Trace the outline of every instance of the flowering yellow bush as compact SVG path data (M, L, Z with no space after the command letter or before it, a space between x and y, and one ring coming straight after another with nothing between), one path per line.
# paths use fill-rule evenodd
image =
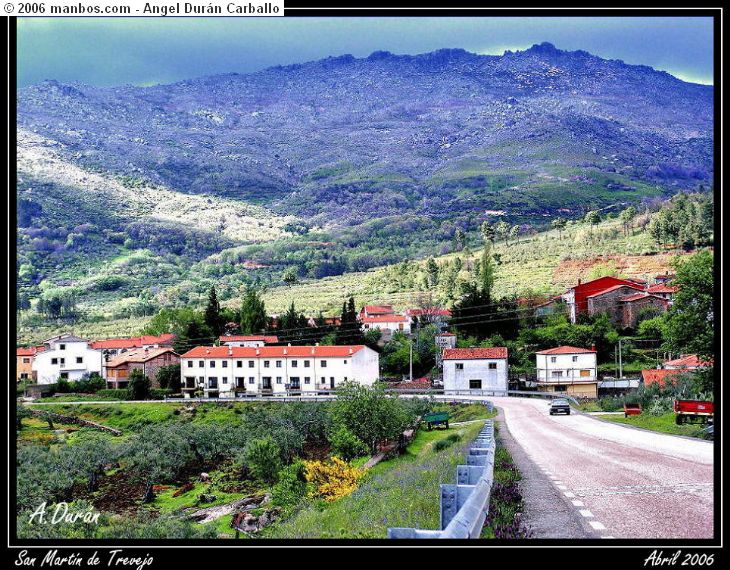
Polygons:
M363 477L363 471L356 467L352 466L338 457L333 457L327 461L305 461L305 476L307 481L313 484L312 496L321 497L328 502L332 502L353 492L357 487L358 481Z

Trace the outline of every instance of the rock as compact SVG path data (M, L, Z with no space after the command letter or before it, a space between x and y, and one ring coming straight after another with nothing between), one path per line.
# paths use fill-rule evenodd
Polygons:
M210 476L208 473L204 472L203 472L201 473L200 474L200 480L203 482L209 482L210 480Z

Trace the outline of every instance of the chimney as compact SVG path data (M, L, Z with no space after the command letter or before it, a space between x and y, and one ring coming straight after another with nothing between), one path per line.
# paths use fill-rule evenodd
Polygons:
M352 347L349 347L348 352L350 355L353 354L353 350Z
M591 349L594 353L596 351L596 347L595 344L593 344L591 345Z
M579 278L577 282L577 285L580 286L581 284L581 279Z
M228 348L228 355L231 356L233 355L232 348L233 347L229 345Z
M260 354L260 349L257 347L255 352L256 356L259 356Z

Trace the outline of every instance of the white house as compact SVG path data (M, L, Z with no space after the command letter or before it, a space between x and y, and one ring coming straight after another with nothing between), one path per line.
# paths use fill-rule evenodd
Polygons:
M495 347L491 348L458 348L444 349L442 354L444 391L467 390L504 391L508 389L508 351L506 347Z
M597 356L595 348L590 349L568 346L562 346L536 352L536 372L538 390L564 392L574 396L596 398L597 394Z
M181 377L183 393L189 395L200 389L206 397L232 397L241 392L260 394L284 394L294 391L303 393L334 389L346 381L353 381L369 386L379 379L379 354L364 345L349 346L282 346L238 347L230 346L208 347L204 346L196 347L181 356Z
M49 339L44 342L46 349L36 355L32 365L32 369L38 384L53 384L60 378L64 378L70 381L79 381L84 375L95 372L101 375L103 356L101 350L95 350L89 347L89 341L67 333Z
M374 329L380 329L384 341L390 339L395 332L401 332L407 335L411 333L411 326L410 319L402 315L391 314L389 315L383 315L365 316L361 317L361 325L363 332Z
M274 335L229 335L227 336L221 336L219 340L222 345L237 347L260 347L269 344L275 344L279 342L278 337Z

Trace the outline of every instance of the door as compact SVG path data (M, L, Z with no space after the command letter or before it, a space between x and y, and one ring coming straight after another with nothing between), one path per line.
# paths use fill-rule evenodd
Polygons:
M272 388L272 378L270 377L262 377L262 388L265 390L271 390Z
M330 389L334 390L335 388L335 379L334 377L330 377Z
M290 388L293 390L299 390L300 388L300 378L298 377L291 377L290 380Z

